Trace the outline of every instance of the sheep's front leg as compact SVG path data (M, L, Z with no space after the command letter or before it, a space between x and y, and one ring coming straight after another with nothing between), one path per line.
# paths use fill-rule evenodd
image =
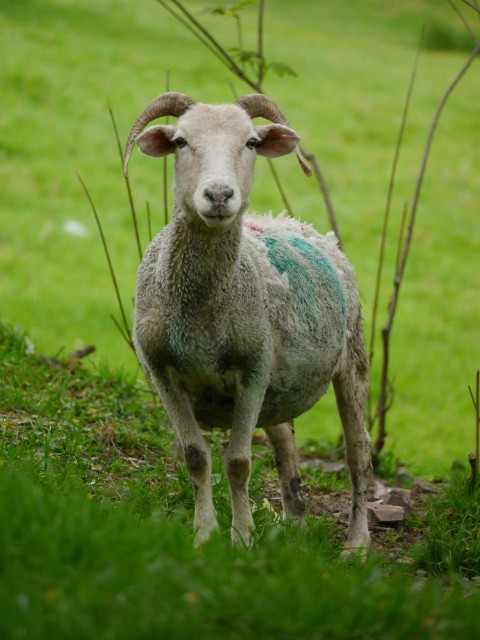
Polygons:
M250 506L248 488L251 470L251 442L265 392L265 386L252 380L249 384L245 384L240 388L236 399L231 438L224 454L225 468L229 483L232 503L232 523L231 534L233 543L251 546L252 540L252 534L255 528Z
M199 546L207 540L214 529L219 528L213 503L211 477L211 471L212 465L210 448L202 436L201 430L194 416L189 396L179 385L169 383L168 388L157 380L155 380L163 404L171 419L177 435L177 440L183 455L195 493L195 506L194 527L196 532L195 539L195 547Z
M300 480L298 471L297 450L293 422L289 423L284 423L270 427L263 427L273 451L275 464L278 472L280 483L284 518L289 517L296 517L302 519L306 510L306 506L300 492Z

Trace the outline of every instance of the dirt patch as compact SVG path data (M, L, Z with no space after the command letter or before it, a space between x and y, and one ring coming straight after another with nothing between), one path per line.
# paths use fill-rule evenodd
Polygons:
M395 564L411 564L413 548L420 543L424 535L425 506L429 495L438 490L435 486L422 480L414 483L411 489L395 486L374 475L370 488L369 497L369 525L371 536L372 549L385 555ZM301 487L302 494L307 503L309 513L316 517L328 517L334 519L346 535L351 504L350 488L334 489L308 486L308 471ZM271 479L263 487L269 501L276 509L281 510L281 496L278 481ZM387 518L385 522L375 520L374 513L377 504L393 510L398 514L402 510L402 517ZM309 459L308 464L317 467L322 466L324 462L334 475L338 477L344 472L341 462L326 461ZM401 504L395 504L397 494L401 496Z

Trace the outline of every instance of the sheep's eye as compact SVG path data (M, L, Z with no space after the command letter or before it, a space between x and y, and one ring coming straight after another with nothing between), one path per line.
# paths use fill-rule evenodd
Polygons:
M254 149L257 145L259 141L257 138L251 138L247 141L246 146L249 149Z
M187 146L188 143L187 142L184 138L180 137L178 137L174 139L173 142L177 148L181 149Z

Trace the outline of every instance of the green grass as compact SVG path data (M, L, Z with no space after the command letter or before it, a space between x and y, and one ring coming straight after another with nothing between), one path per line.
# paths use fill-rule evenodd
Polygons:
M3 188L0 206L0 319L26 329L39 352L69 352L90 342L98 346L96 360L138 375L138 366L109 318L117 308L93 218L74 172L80 172L90 189L105 226L125 303L130 314L138 258L107 105L112 104L123 140L136 114L152 97L164 89L167 70L171 69L171 87L205 101L231 100L230 75L152 0L104 2L63 0L0 0L0 28L5 58L0 71L2 107L0 115L0 180ZM420 63L393 206L392 230L397 229L404 201L411 199L427 130L440 96L467 56L468 42L464 29L447 2L406 0L399 4L372 0L353 3L280 0L267 4L265 43L268 59L289 63L299 77L267 78L265 90L280 103L309 150L315 152L328 181L347 252L358 273L368 332L380 231L392 156L405 94L422 25L427 24L426 47ZM478 63L474 65L451 99L439 126L424 187L412 253L393 333L392 366L396 400L389 418L388 449L424 474L443 474L455 457L464 459L473 445L473 413L467 387L479 365L478 319L480 304L475 278L480 236L476 213L478 206L478 124L474 105L479 103ZM316 184L304 178L291 157L276 162L295 214L326 232L328 226ZM163 218L159 164L135 154L131 166L132 187L141 216L142 245L147 243L145 201L151 202L155 230L160 228ZM299 438L338 439L339 425L332 397L328 398L298 421ZM264 162L260 161L251 203L253 209L280 211L283 207ZM235 22L212 16L204 19L227 47L234 44ZM254 48L255 9L245 10L246 48ZM85 225L88 235L82 238L64 232L64 224L71 219ZM393 269L388 267L380 310L386 307ZM374 359L373 388L378 387L379 352ZM390 266L396 251L393 240L387 247ZM187 3L195 11L209 4L198 1ZM234 81L238 95L249 90Z
M480 572L480 497L478 491L468 492L465 474L457 473L452 477L450 486L446 492L442 493L430 502L428 510L428 535L417 556L418 565L426 568L430 571L445 572L452 572L457 571L467 576L478 576Z
M273 510L262 507L266 485L273 477L269 454L256 445L252 489L257 535L253 549L232 549L228 540L229 498L221 466L221 440L214 436L215 501L221 525L220 532L198 551L193 549L192 515L193 497L184 467L171 456L172 436L162 411L137 384L114 372L86 370L77 362L43 358L27 353L28 344L22 334L0 326L0 415L0 638L21 639L187 638L236 640L240 638L305 639L405 639L475 637L479 632L478 550L470 543L478 538L479 497L466 498L465 485L457 482L449 493L438 495L425 522L418 514L416 527L423 527L425 539L412 564L396 563L395 558L413 555L406 541L404 551L388 552L388 539L408 537L408 529L384 536L387 552L372 554L365 565L340 560L339 555L343 533L330 518L310 519L306 530L278 520ZM437 558L448 553L448 541L438 533L448 529L455 540L455 555L463 560L442 565ZM309 470L309 484L329 490L328 481L318 471ZM330 490L342 489L335 481Z
M408 580L401 572L391 575L377 560L355 567L333 561L330 545L321 538L325 531L318 525L311 528L308 536L293 529L270 529L254 551L232 550L224 540L216 538L197 553L179 521L149 516L141 520L127 507L95 503L78 489L61 487L48 478L39 482L34 470L21 468L0 470L0 513L7 526L1 529L0 630L4 638L123 638L182 637L236 639L241 637L294 639L333 638L444 638L473 636L480 631L477 613L480 596L478 590L467 599L458 585L445 590L438 581Z

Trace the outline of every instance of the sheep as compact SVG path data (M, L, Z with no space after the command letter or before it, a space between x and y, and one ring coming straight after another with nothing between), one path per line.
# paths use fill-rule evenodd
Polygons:
M218 527L211 486L211 451L202 434L202 429L232 429L223 462L231 493L232 513L231 537L234 544L251 545L254 528L248 490L251 467L251 441L256 427L263 428L273 451L280 482L284 517L298 517L302 522L306 508L301 494L293 420L311 407L333 383L344 434L346 454L352 486L352 507L344 554L359 553L364 556L368 547L367 496L371 469L370 442L363 422L368 385L368 361L364 345L360 307L354 272L332 233L322 236L311 227L284 215L276 218L246 213L253 181L255 156L278 157L294 151L305 173L310 173L298 147L299 138L275 103L261 94L246 95L232 104L213 105L198 103L184 94L168 93L158 96L140 114L131 129L125 150L124 173L136 142L143 153L156 157L175 154L173 219L152 241L138 269L134 318L134 342L140 363L155 387L173 425L195 492L194 544L198 546ZM166 114L178 118L176 124L145 126ZM252 119L261 116L272 123L254 126Z

